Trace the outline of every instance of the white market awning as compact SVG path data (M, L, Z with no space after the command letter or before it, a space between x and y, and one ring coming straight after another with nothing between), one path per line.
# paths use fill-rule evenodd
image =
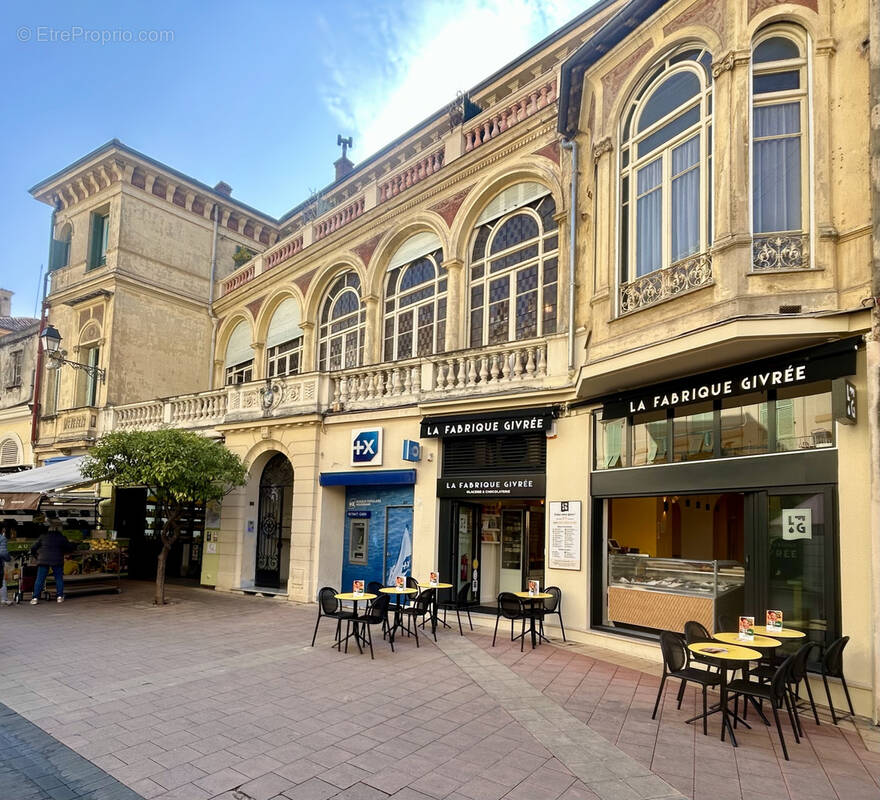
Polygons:
M0 513L4 511L36 509L43 495L94 483L92 479L84 478L79 470L84 456L78 456L20 472L0 475Z

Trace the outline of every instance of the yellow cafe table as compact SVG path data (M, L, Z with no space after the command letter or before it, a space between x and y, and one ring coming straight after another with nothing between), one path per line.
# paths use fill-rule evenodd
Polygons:
M407 587L403 587L399 588L395 586L381 588L379 591L384 594L388 594L396 599L396 604L394 607L394 620L393 624L388 632L393 646L395 631L399 628L403 630L401 598L418 593L418 589Z
M453 584L443 582L429 583L419 582L419 590L425 590L434 589L435 591L431 614L432 624L432 633L436 636L436 630L438 622L438 595L439 591L453 588ZM439 621L445 628L451 628L445 621Z
M537 634L535 624L536 615L530 611L534 608L536 603L540 602L542 604L545 599L549 599L553 597L551 594L542 592L531 594L527 592L514 592L513 594L521 600L524 604L529 606L529 613L531 644L533 650L536 646L536 638ZM540 637L549 642L549 639L541 634Z
M803 638L807 635L804 632L790 628L779 629L773 628L768 628L765 626L754 626L754 630L757 635L767 636L778 639L783 639L794 640Z
M729 644L758 649L772 649L780 646L781 642L778 639L756 634L752 641L741 640L738 633L734 632L721 632L713 635L715 640Z
M358 612L358 602L363 601L370 601L376 599L377 595L370 593L350 593L339 593L335 595L336 599L342 601L351 601L353 604L353 614L356 619ZM341 649L342 642L345 641L345 652L347 652L348 644L348 640L353 635L359 650L362 654L361 639L357 622L353 620L348 620L347 627L347 631L346 636L338 641L337 649ZM353 624L354 626L353 633L348 631L348 628Z
M761 659L761 653L757 650L733 644L709 642L700 642L687 645L689 650L706 658L710 658L719 662L721 667L720 674L721 678L720 691L720 710L722 714L721 740L724 741L725 729L730 733L731 742L735 748L737 745L733 728L730 722L727 695L727 670L732 669L740 669L750 661ZM695 719L703 718L699 714Z

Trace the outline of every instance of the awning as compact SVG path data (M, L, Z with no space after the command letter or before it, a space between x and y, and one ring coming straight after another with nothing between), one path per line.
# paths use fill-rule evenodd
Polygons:
M34 510L38 508L42 495L93 483L95 481L83 477L80 471L83 455L32 469L0 476L0 510Z
M375 486L398 485L414 485L416 481L416 469L408 470L385 470L334 472L320 473L319 482L321 486Z

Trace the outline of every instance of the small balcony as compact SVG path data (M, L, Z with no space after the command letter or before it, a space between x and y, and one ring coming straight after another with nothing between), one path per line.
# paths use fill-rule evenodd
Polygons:
M54 416L44 416L40 423L40 443L53 442L80 442L94 440L99 433L99 424L101 413L98 408L86 406L76 408L60 410L56 412Z
M810 269L809 248L809 235L798 231L778 233L755 235L752 241L752 271L757 272L771 272Z
M650 307L682 295L705 287L714 283L711 257L707 252L678 261L665 269L657 270L620 286L619 293L619 312L621 316Z

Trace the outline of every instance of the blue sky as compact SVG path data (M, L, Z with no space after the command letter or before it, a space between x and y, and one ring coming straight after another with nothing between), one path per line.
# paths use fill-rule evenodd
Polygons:
M221 179L233 186L233 197L277 217L332 180L337 133L354 136L353 161L360 161L500 67L589 6L594 0L342 0L326 3L298 1L248 3L94 2L7 2L0 11L0 70L7 77L0 100L4 123L4 143L0 151L2 222L6 254L0 266L0 286L14 291L13 315L32 316L37 302L40 268L47 258L50 209L28 195L28 188L113 137L211 186Z

